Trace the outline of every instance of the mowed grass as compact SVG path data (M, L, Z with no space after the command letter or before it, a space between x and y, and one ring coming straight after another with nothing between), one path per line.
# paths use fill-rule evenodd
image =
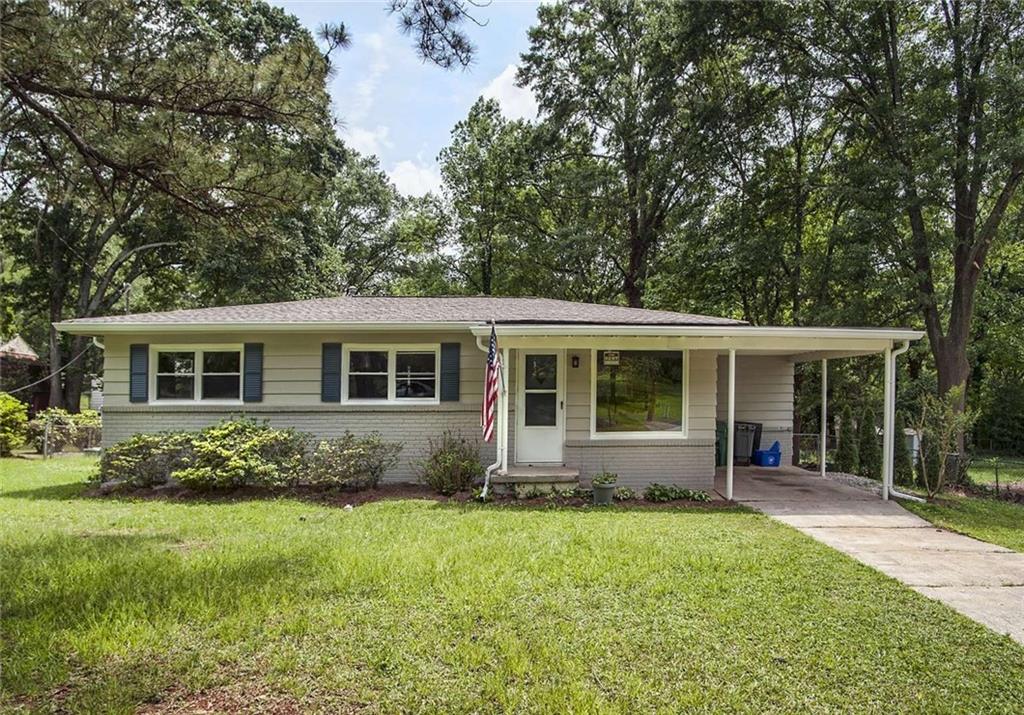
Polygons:
M1024 709L1024 649L787 527L739 510L554 510L444 505L419 501L377 502L348 511L290 500L187 503L82 498L80 482L91 465L78 457L44 462L0 460L0 619L3 665L0 710L127 713L175 694L212 692L232 682L248 693L282 693L306 712L654 712L705 711L1012 712Z
M925 504L901 502L904 506L938 526L1024 553L1024 505L992 498L942 494L935 500Z

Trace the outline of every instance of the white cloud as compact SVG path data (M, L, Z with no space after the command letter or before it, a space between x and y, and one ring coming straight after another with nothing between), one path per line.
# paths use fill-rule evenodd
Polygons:
M379 156L383 148L391 147L392 143L389 138L389 128L385 126L379 126L371 128L356 126L345 126L340 129L340 135L348 147L362 154Z
M440 193L441 177L436 166L419 164L411 160L404 160L397 163L388 173L391 179L402 194L417 196L422 196L430 192Z
M497 100L504 115L511 119L533 119L537 117L538 108L536 100L531 90L519 87L515 85L516 66L510 64L482 90L482 96Z
M360 122L368 115L375 101L377 90L383 76L389 68L389 63L386 44L383 36L377 32L366 35L364 41L370 55L369 67L363 76L356 82L349 105L346 109L345 116L347 120L356 123Z

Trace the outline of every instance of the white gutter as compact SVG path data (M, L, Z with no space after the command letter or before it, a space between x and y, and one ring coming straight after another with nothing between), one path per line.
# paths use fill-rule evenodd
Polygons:
M899 491L894 486L893 459L891 454L887 454L887 474L883 476L888 480L888 495L901 499L922 503L926 503L925 499ZM896 374L896 358L907 351L910 345L908 340L904 340L902 346L892 351L890 356L892 367L890 374L891 383L890 388L893 401L893 412L895 404ZM906 449L905 440L905 435L899 435L900 443L898 447L895 444L897 435L894 435L893 448L898 448ZM892 418L894 426L896 417L893 413ZM886 409L890 409L887 404Z
M925 336L923 331L891 328L841 328L729 325L645 325L629 324L617 325L595 324L498 324L495 329L498 335L525 337L530 336L606 336L713 337L861 338L888 340L918 340ZM490 327L474 323L470 330L475 336L489 335Z
M105 350L105 345L98 339L99 338L94 336L92 339L92 343L98 348L102 350Z

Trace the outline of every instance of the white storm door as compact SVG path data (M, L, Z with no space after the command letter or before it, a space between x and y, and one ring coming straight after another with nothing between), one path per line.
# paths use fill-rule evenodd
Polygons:
M518 354L516 420L516 463L521 464L563 464L564 383L564 350L519 350Z

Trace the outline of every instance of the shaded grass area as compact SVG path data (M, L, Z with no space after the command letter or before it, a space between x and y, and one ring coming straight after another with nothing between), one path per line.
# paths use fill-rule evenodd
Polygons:
M968 535L977 539L1009 548L1024 553L1024 505L993 498L944 493L935 500L925 504L909 502L900 502L903 506L940 527Z
M241 682L290 698L303 711L585 712L716 711L1012 711L1024 708L1024 649L812 540L757 514L736 510L574 510L499 508L408 500L367 504L350 511L286 499L225 503L181 503L80 498L87 459L67 458L41 462L0 460L0 585L3 675L0 709L19 705L28 711L129 712L178 692L209 692Z
M995 485L998 477L998 481L1001 486L1017 483L1024 483L1024 458L1009 459L1005 458L979 456L972 460L968 473L971 480L978 484Z

